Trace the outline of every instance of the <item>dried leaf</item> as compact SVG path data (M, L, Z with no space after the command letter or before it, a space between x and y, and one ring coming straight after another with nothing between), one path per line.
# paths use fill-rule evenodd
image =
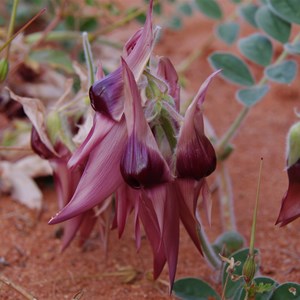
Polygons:
M6 161L0 162L1 179L2 183L1 186L1 190L6 192L10 191L12 198L21 203L32 209L41 209L43 196L39 188L33 179L35 177L49 175L53 173L49 164L46 160L43 160L36 155L32 155L19 160L15 163L11 163Z
M43 104L40 100L36 98L22 97L15 94L10 90L8 88L9 94L10 92L10 97L21 104L22 104L24 111L30 120L37 131L42 142L46 145L48 149L57 155L46 132L45 123L46 110Z

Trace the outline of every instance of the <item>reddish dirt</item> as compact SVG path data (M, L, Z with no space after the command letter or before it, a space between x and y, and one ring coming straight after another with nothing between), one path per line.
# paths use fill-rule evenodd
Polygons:
M140 252L136 253L131 222L127 227L123 238L119 240L115 231L111 232L107 256L99 241L94 237L84 251L74 242L64 253L60 253L60 240L54 237L58 226L50 226L46 223L57 210L56 196L52 188L46 187L44 210L39 218L31 211L7 197L2 197L0 204L0 233L1 239L0 256L10 264L6 267L0 263L0 272L11 280L25 289L39 299L71 299L78 291L83 291L82 299L170 299L167 286L162 282L168 280L166 269L162 274L161 281L153 282L146 278L152 267L152 254L147 240L143 240ZM289 281L300 281L300 253L299 234L300 218L282 229L274 225L279 211L281 199L287 187L287 177L284 171L285 163L285 137L289 128L297 119L294 113L294 108L299 109L300 92L298 82L286 87L274 84L267 97L253 108L234 140L235 150L227 162L233 185L238 230L249 240L252 214L255 197L260 157L264 157L260 203L257 228L257 246L261 253L261 274L273 277L280 282ZM186 21L184 29L178 32L165 31L162 39L155 52L160 55L169 56L176 66L187 55L206 40L213 23L198 15ZM205 104L205 112L219 136L229 126L242 107L234 98L235 87L225 82L220 78L216 78L210 87ZM216 277L196 250L182 228L177 278L188 276L200 277L208 281L214 286ZM187 89L192 96L211 70L205 58L201 58L193 63L186 75L188 82ZM211 228L207 228L209 237L214 240L221 230L218 206L215 195L214 200L213 215ZM134 281L126 285L116 273L121 267L130 267L140 272ZM24 298L5 285L0 285L0 299L22 299ZM215 41L205 54L224 46Z

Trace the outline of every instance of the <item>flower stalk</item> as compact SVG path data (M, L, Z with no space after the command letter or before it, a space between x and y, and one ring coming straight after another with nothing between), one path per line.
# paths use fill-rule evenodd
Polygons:
M13 5L10 21L9 27L8 29L7 40L9 40L13 34L14 27L16 16L17 8L19 1L20 0L14 0ZM10 45L9 43L7 47L6 57L7 61L9 59L9 55Z
M236 221L235 217L233 201L232 189L230 177L227 169L225 164L226 163L221 161L219 164L218 180L219 196L220 205L222 209L221 210L223 225L225 231L237 231Z
M205 257L211 266L216 270L220 270L222 263L219 257L216 253L212 247L210 242L209 241L204 229L203 226L197 228L198 236L202 249L203 252Z

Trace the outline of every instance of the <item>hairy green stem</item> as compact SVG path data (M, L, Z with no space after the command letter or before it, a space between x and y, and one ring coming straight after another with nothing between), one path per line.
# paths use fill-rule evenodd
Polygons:
M19 1L20 0L14 0L13 5L10 21L7 36L7 41L8 39L9 41L13 34L14 27L16 16L17 8ZM9 58L10 42L7 47L6 57L7 61Z
M235 215L234 210L232 190L231 182L229 174L224 162L220 161L219 164L218 180L219 192L219 199L221 208L221 213L223 222L223 226L225 231L236 231L237 229Z
M217 270L220 270L222 263L220 259L215 252L211 245L211 244L208 239L204 229L202 225L197 228L198 236L202 249L203 252L205 257L213 268Z

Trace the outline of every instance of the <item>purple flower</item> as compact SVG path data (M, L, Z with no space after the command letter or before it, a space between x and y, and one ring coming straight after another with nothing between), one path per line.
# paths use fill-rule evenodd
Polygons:
M154 278L158 277L166 263L168 264L171 289L175 278L179 245L179 224L181 220L197 248L201 253L201 245L197 235L200 223L197 213L197 206L199 195L208 203L208 189L205 179L216 168L216 157L213 147L204 133L203 115L201 109L209 83L218 72L211 75L202 86L183 118L179 113L180 102L178 76L171 62L166 58L160 58L156 69L145 67L151 54L155 38L152 29L152 1L150 1L150 8L144 28L140 30L126 43L121 66L114 72L96 82L90 89L91 103L96 112L94 118L93 126L84 142L73 154L68 163L70 171L82 170L81 176L71 199L61 211L49 221L51 225L86 215L94 206L101 205L115 194L115 213L111 228L117 228L121 238L129 215L133 211L136 245L139 250L141 242L141 223L151 246L154 258L153 267ZM139 87L144 88L140 83L143 72L145 74L146 88L151 87L147 99L142 99Z
M282 200L281 208L276 224L280 224L281 227L291 222L300 216L300 159L297 162L290 166L287 170L289 182L288 189Z

